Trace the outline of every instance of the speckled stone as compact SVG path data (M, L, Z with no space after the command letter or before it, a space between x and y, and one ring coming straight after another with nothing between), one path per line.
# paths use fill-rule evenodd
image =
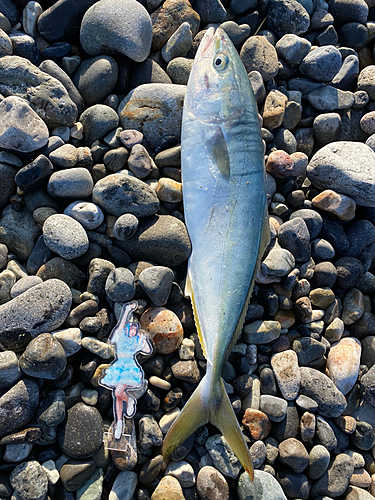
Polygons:
M31 379L24 379L26 380L21 380L17 383L0 397L0 436L6 435L22 428L31 421L34 416L38 406L39 400L39 388L36 382ZM22 413L16 410L22 407Z
M357 339L346 337L331 346L327 359L327 364L326 373L333 381L338 389L345 395L352 389L358 377L361 354L361 344Z
M271 359L271 365L272 367L281 392L286 400L292 400L296 398L299 391L300 383L300 373L297 354L292 349L275 354Z
M25 462L17 466L12 472L10 476L10 483L21 500L43 500L47 494L48 488L48 480L47 475L40 464L36 461L31 461Z
M62 257L69 260L79 257L85 253L89 247L89 242L87 234L82 225L75 219L63 214L57 214L48 217L43 226L43 230L44 242L48 248Z
M163 307L153 307L146 310L140 318L140 322L142 327L150 336L154 342L158 353L163 354L168 354L178 349L183 339L183 329L180 321L175 313Z

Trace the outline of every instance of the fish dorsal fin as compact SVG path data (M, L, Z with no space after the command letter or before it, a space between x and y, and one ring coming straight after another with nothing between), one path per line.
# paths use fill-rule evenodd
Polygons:
M230 162L228 149L226 140L221 126L216 124L213 133L207 142L206 145L209 156L212 157L212 162L218 169L223 177L227 180L229 180L230 174Z

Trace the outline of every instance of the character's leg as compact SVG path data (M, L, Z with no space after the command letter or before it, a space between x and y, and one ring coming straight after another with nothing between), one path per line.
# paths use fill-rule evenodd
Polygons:
M136 400L132 395L128 393L128 399L127 403L126 414L127 418L129 418L133 417L136 412Z
M123 384L119 384L116 388L114 394L116 399L115 412L115 423L116 427L115 432L115 438L120 439L122 434L123 428L123 424L124 400L127 404L127 395L125 391L125 387Z

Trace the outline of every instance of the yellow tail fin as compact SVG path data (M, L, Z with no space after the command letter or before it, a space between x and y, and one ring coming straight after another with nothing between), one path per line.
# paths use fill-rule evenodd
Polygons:
M164 440L162 447L162 453L165 461L167 462L171 453L201 426L205 424L209 421L219 429L227 441L232 450L239 460L251 479L254 477L253 468L248 448L226 391L221 377L218 382L220 387L215 387L215 395L212 394L211 387L211 378L207 374L201 382L188 401L179 415L170 428Z

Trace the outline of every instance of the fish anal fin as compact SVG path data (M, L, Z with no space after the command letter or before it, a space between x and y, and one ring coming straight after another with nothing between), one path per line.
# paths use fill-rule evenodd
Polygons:
M190 297L193 311L194 318L197 330L198 335L204 356L207 358L206 352L206 348L203 337L202 330L196 308L192 283L190 272L188 269L185 285L185 291L184 289L185 296Z
M245 470L252 481L254 477L253 467L248 448L243 435L222 381L220 379L220 393L221 391L220 399L215 408L211 408L209 421L218 428L226 440L233 452L239 460Z
M200 427L204 425L208 422L209 406L204 404L201 393L207 383L207 378L205 377L196 389L168 431L164 439L162 447L162 453L165 463L168 462L170 454L192 434Z
M209 154L212 158L212 162L218 169L223 177L227 180L229 180L230 174L230 161L227 143L221 126L216 124L214 131L212 135L206 143L206 147Z

